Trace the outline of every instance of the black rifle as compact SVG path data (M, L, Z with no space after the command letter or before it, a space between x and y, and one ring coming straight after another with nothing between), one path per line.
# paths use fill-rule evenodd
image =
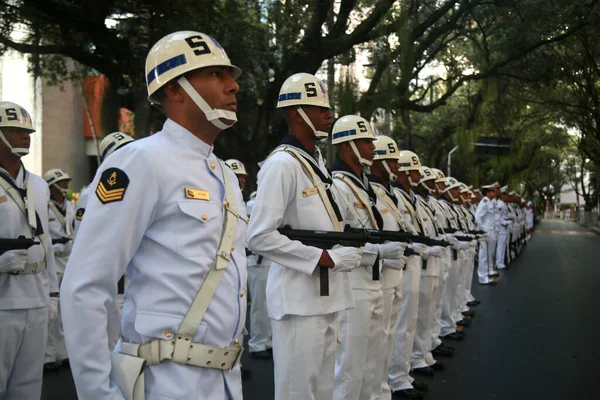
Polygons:
M436 246L447 247L451 245L448 241L433 239L423 235L415 235L410 233L397 231L376 230L372 229L351 228L346 225L345 232L356 233L364 232L367 234L368 238L367 242L377 244L387 242L420 243L430 246Z
M334 246L339 245L349 247L362 247L369 242L369 235L364 231L354 233L344 232L309 230L301 230L293 229L288 224L284 227L277 230L292 240L296 240L301 242L305 245L318 248L324 250L332 249ZM320 296L329 296L329 273L328 268L320 266Z
M31 238L27 238L24 236L20 236L16 239L8 239L0 238L0 254L12 250L19 250L28 249L31 247L40 243Z
M72 240L73 239L71 239L67 237L63 237L56 239L52 239L52 244L65 244Z

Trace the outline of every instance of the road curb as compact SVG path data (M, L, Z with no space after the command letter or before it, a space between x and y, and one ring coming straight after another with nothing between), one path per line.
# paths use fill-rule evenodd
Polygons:
M597 234L598 235L600 235L600 227L588 227L585 225L577 221L574 221L581 226L591 230L593 232Z

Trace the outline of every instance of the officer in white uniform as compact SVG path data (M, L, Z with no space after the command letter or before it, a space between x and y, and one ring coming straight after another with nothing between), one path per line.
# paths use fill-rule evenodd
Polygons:
M48 184L50 191L49 214L49 224L50 236L53 242L53 249L59 287L61 283L65 268L72 248L74 235L73 236L75 213L75 207L67 198L68 186L71 178L65 171L58 169L51 169L44 174L44 179ZM49 321L49 328L45 359L45 369L53 370L59 368L68 357L65 345L60 308L54 321Z
M56 318L58 299L58 287L48 223L48 204L50 197L48 186L42 178L27 171L20 159L29 153L30 134L35 132L30 115L25 109L12 102L0 102L0 239L16 239L21 236L36 243L27 249L17 248L0 250L0 400L40 399L41 395L44 355L48 329L48 321Z
M364 248L360 267L350 272L355 308L339 312L340 332L340 344L337 350L333 398L337 400L366 400L379 397L382 376L379 372L386 339L383 326L382 263L401 269L404 265L405 259L403 255L406 245L394 241L381 244L367 244ZM350 211L347 216L346 224L353 228L372 229L386 229L381 211L385 208L370 185L364 170L372 165L375 147L374 142L375 138L370 123L360 116L348 115L337 120L332 131L332 144L337 147L339 156L332 168L334 182L341 196L340 202L344 202ZM389 230L397 230L397 224L393 225Z
M412 255L407 259L406 268L403 272L402 283L402 301L399 314L399 320L396 331L395 342L388 378L389 387L395 397L418 399L422 398L426 385L415 380L409 374L411 367L410 360L412 354L417 325L419 306L419 290L422 267L422 257L417 255ZM394 192L398 200L398 208L409 231L414 234L422 234L423 229L416 213L416 199L411 188L416 187L419 183L421 175L420 171L421 165L419 158L415 153L408 151L399 151L399 167L396 181L394 185ZM427 246L414 242L410 247L422 255L427 250Z
M529 239L534 225L534 219L533 204L530 200L526 205L527 205L526 212L526 226L527 232L528 234L527 239Z
M245 238L247 223L245 206L235 175L213 153L213 144L220 132L235 122L238 68L232 65L224 50L216 40L201 32L183 31L166 35L151 48L146 61L146 75L150 102L162 105L168 118L161 131L145 139L133 142L104 160L94 179L85 214L63 280L62 305L67 347L78 395L83 399L123 399L124 395L116 385L117 371L111 371L111 355L106 346L108 340L106 330L88 328L106 325L106 303L114 302L117 292L116 282L125 274L129 277L122 319L122 338L116 350L147 362L144 374L146 399L242 399L241 381L238 361L242 350L239 339L244 326L246 311L246 278Z
M381 135L375 141L375 153L373 165L371 169L372 174L369 179L379 201L383 207L380 212L383 220L385 229L406 232L411 232L403 217L398 205L399 200L390 182L396 182L399 166L398 158L399 150L397 144L392 138ZM382 372L381 381L381 399L390 400L392 395L388 380L397 331L402 301L403 271L406 267L407 260L397 264L393 261L385 261L382 272L383 304L383 319L384 347L381 352L379 364ZM420 259L419 255L413 258ZM403 268L399 269L401 264Z
M248 242L250 250L272 260L267 285L267 304L273 335L275 400L332 400L338 329L338 312L354 307L349 271L360 266L362 255L361 249L342 247L326 251L291 240L276 230L287 225L294 229L329 231L342 231L347 208L335 200L331 179L316 144L317 140L328 137L332 115L325 85L313 75L300 73L287 78L280 91L277 107L283 111L290 133L265 161L258 175L258 191L249 225ZM321 296L321 268L327 268L329 296Z
M117 284L117 295L114 303L106 304L108 323L107 321L108 344L109 349L113 350L117 343L121 332L121 317L124 303L125 277L123 276ZM101 162L118 149L135 140L126 133L120 132L114 132L104 137L99 145L100 156ZM74 234L77 235L78 230L85 214L85 210L87 206L88 196L94 193L92 188L88 185L81 193L76 203L76 207L74 226Z
M270 321L268 316L266 294L267 281L271 264L271 260L259 255L254 254L247 250L248 274L248 284L251 298L250 321L250 337L248 344L251 357L259 359L272 359L272 334ZM246 205L248 216L251 219L252 211L256 197L256 191L251 194Z
M508 230L511 222L508 216L507 204L506 203L508 196L508 186L505 186L500 189L501 194L499 199L497 199L497 210L500 220L500 225L497 239L496 258L496 269L506 269L505 258L506 251L509 232Z
M487 240L479 240L479 254L478 277L479 283L483 285L492 285L496 283L491 278L493 271L493 252L489 249L495 249L496 243L496 238L494 208L492 201L495 197L495 185L482 186L482 191L485 196L478 205L475 216L478 228L487 233Z

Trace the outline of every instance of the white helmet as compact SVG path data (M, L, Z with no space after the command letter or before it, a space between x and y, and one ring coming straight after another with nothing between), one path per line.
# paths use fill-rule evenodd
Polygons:
M5 127L16 128L20 128L29 131L29 133L35 132L32 120L28 112L22 107L15 103L9 102L0 102L0 138L6 145L10 149L12 153L19 157L26 156L29 152L29 148L18 148L12 147L4 135L1 128Z
M204 33L192 31L179 31L168 35L159 40L151 49L146 59L146 75L149 101L154 104L159 104L156 94L157 90L173 79L178 78L177 82L205 114L207 119L217 127L221 129L225 129L231 126L221 122L218 118L223 118L228 120L237 121L236 113L228 110L213 109L197 92L183 75L189 71L212 66L222 66L231 68L232 78L237 79L240 75L242 70L232 64L225 51L217 41Z
M246 177L247 173L244 164L240 161L235 159L229 159L225 161L225 164L237 175L245 175Z
M448 192L449 196L451 197L453 201L458 201L458 198L455 198L450 190L454 188L459 188L461 184L461 182L460 182L454 178L450 177L446 177L448 178L445 178L445 188L442 193L444 193Z
M129 143L135 140L132 137L125 133L119 132L114 132L104 137L100 143L99 148L101 159L103 160L119 148L128 143Z
M71 180L70 176L67 173L60 169L51 169L44 174L43 178L49 186L53 186L57 189L65 196L67 195L68 189L61 188L60 186L56 185L58 182L66 180L69 181Z
M397 160L398 158L399 150L397 144L393 139L385 135L381 135L377 136L374 142L375 147L375 151L374 160L380 160L393 159ZM388 173L390 181L393 182L397 180L397 175L393 173L386 162L382 162L382 164Z
M346 142L350 142L350 145L362 166L371 166L373 162L363 158L356 147L354 140L363 139L375 140L371 125L366 119L356 115L347 115L337 120L334 125L332 131L332 144L337 145Z
M435 183L445 183L445 174L440 170L436 168L430 168L431 172L435 175L436 178Z
M436 176L431 169L425 166L423 166L420 168L421 176L421 182L431 180L436 179Z
M304 111L301 106L306 105L327 108L331 108L326 85L322 81L311 74L305 73L298 73L289 77L283 84L280 90L276 108L280 108L296 106L299 113L305 122L312 130L315 136L319 138L324 138L328 137L328 132L317 131L312 123Z
M399 152L399 171L406 172L415 170L420 172L421 164L419 157L413 152L406 150L404 150ZM415 183L412 179L409 178L409 182L411 186L416 187L419 183Z

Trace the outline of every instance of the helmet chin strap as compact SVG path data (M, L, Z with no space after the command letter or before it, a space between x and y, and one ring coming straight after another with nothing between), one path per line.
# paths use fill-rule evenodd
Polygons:
M360 164L365 167L368 167L372 166L373 162L365 159L365 158L362 157L355 145L354 141L350 141L350 145L358 159Z
M411 186L416 188L416 186L417 188L419 184L418 182L414 182L410 174L410 171L408 171L408 178L410 185Z
M8 141L1 130L0 131L0 138L6 145L9 149L11 149L12 154L16 155L18 157L22 157L30 153L28 148L17 148L12 146Z
M237 120L236 113L232 111L219 109L213 109L192 86L186 78L183 76L177 80L178 83L205 115L208 121L218 128L223 130L232 126ZM232 124L226 124L219 120L224 119L234 121Z
M390 182L395 182L397 178L397 175L393 173L392 172L390 168L385 159L381 161L384 167L384 168L388 173L389 178Z
M458 198L454 197L451 190L449 190L447 191L450 197L454 202L458 202Z
M53 185L56 189L60 191L62 195L66 198L66 197L68 193L68 189L61 188L57 183L54 183Z
M315 130L314 126L304 111L301 107L298 107L297 110L300 115L308 126L312 129L314 135L318 138L327 138L330 134L327 132Z
M424 181L420 181L420 183L427 191L430 195L433 194L434 191L426 184L425 183Z

